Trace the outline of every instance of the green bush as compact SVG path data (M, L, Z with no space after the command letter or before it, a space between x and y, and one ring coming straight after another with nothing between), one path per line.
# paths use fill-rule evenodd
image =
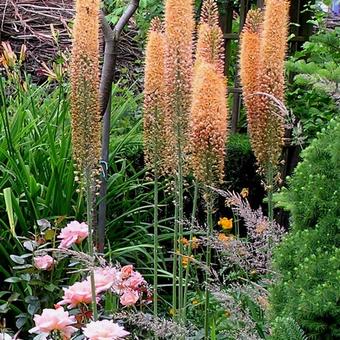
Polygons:
M340 294L339 290L340 256L339 244L340 210L340 193L339 189L340 179L340 119L334 119L329 124L303 153L303 160L298 166L293 176L289 181L289 188L284 190L276 196L278 205L290 211L292 230L274 253L274 268L279 274L279 278L276 284L271 288L271 318L273 322L274 333L279 324L278 317L291 317L304 329L311 338L320 339L333 339L340 336L339 323L340 317L339 302Z
M323 28L311 37L309 41L305 42L301 51L296 52L287 62L286 67L288 71L295 75L293 81L289 86L289 90L287 94L287 106L292 110L294 114L302 123L308 141L311 141L322 128L326 126L331 119L339 114L338 97L338 89L340 81L340 54L339 49L340 27L333 30Z

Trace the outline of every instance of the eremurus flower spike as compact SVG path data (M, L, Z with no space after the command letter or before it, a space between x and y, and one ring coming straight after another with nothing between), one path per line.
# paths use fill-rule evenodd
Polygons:
M163 169L165 164L164 159L164 151L166 144L166 137L165 116L166 104L165 100L166 96L165 79L165 38L163 30L163 25L158 17L152 20L148 36L148 40L146 49L145 70L144 93L144 152L146 164L153 170L156 166L159 173Z
M222 75L224 70L223 63L224 57L223 38L223 34L219 26L218 8L215 0L206 0L203 4L202 8L202 12L200 22L198 30L198 39L197 43L196 52L195 68L198 68L200 63L204 61L215 65L217 71Z
M226 90L226 83L224 77L219 74L216 70L215 65L204 62L201 62L199 66L195 71L195 75L193 85L193 99L191 111L190 128L190 140L191 168L193 169L194 175L197 181L205 185L212 186L223 180L224 172L224 165L225 147L227 131L227 113Z
M261 148L261 143L259 142L264 132L260 123L262 118L259 105L260 101L259 97L253 94L259 91L259 77L258 73L260 65L260 51L261 35L263 19L263 13L259 8L248 12L245 24L242 31L240 39L240 76L243 94L243 100L247 111L248 129L251 139L252 145L255 155L259 155Z
M169 132L168 139L168 158L167 165L173 175L176 172L180 160L183 164L183 160L178 159L183 156L184 149L187 143L188 131L188 122L190 109L193 60L193 33L195 25L194 20L194 10L192 0L167 0L165 4L165 32L167 44L166 53L166 76L167 98L167 128Z
M286 53L288 36L289 4L289 0L267 0L265 10L260 50L259 87L259 92L271 95L283 103L284 99L285 80L284 77L284 62ZM272 100L267 96L262 95L260 98L260 105L259 109L264 118L264 122L263 127L265 132L261 142L262 150L259 150L257 157L260 164L264 168L277 165L282 149L284 133L284 119L283 115Z
M199 28L193 82L193 91L191 112L190 119L190 142L191 168L197 181L204 185L213 185L223 180L225 147L227 131L227 113L226 90L226 81L223 75L223 36L218 23L218 10L215 0L206 0L203 4L201 18Z
M73 40L71 70L71 101L72 123L72 134L73 154L79 171L83 174L84 171L91 171L97 167L100 158L101 136L101 129L99 99L99 18L100 0L76 0L76 14L73 31Z

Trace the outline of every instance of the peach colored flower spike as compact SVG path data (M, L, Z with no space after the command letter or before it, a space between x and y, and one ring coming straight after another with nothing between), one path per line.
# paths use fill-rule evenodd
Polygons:
M197 180L206 185L214 185L223 180L224 172L224 165L225 147L227 131L227 117L226 86L225 79L217 73L214 65L203 62L195 73L193 92L193 101L191 110L190 137L191 167Z
M195 70L199 67L200 63L204 61L215 65L217 71L222 77L224 70L224 59L223 34L219 26L219 19L218 8L215 0L206 0L203 4L201 17L198 32L198 40L196 50Z
M227 132L227 119L228 117L226 95L226 80L223 75L223 36L218 23L218 10L215 0L206 0L203 5L201 19L199 29L194 72L192 103L190 117L190 142L189 147L190 161L190 165L196 179L201 183L207 185L214 185L223 180L224 174L224 165L225 147Z
M259 91L259 85L258 72L260 65L260 51L261 35L263 19L263 12L259 9L248 11L246 20L240 39L240 77L242 85L243 95L243 100L247 111L248 129L255 154L258 154L257 147L258 143L256 141L257 136L262 134L264 132L258 129L258 123L261 113L259 110L259 97L253 94Z
M259 76L260 82L259 87L259 91L270 95L282 102L284 101L285 80L284 77L284 64L287 46L288 34L289 10L289 0L267 0L265 10L261 43L261 50ZM261 142L262 150L260 149L257 157L261 165L269 164L276 165L281 154L284 134L284 118L282 113L276 106L272 99L267 96L260 96L261 102L260 109L264 118L263 126L265 133L263 133Z
M170 174L174 175L177 170L177 166L180 162L179 157L183 157L184 152L188 139L188 127L191 99L192 85L193 51L194 14L193 0L166 0L165 7L165 34L167 43L166 54L166 67L165 71L167 92L167 124L166 128L169 132L167 142L167 161L166 161Z
M76 0L76 13L73 31L73 39L71 69L71 102L72 124L72 136L73 152L74 158L81 173L86 169L91 171L97 167L100 158L101 140L101 122L99 96L99 20L100 0Z
M145 162L153 171L164 172L166 167L164 151L166 147L168 130L166 128L166 98L165 75L165 53L166 45L163 25L159 18L154 18L151 23L146 50L145 69L144 94L144 148Z

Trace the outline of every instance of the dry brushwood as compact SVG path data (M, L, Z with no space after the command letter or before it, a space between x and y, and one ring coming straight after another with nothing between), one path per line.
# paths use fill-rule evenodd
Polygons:
M52 61L56 60L60 51L65 51L70 50L72 41L71 36L71 32L75 12L73 0L1 0L0 5L0 41L8 41L11 45L14 52L19 53L22 44L27 45L27 61L25 65L26 71L32 75L34 81L41 81L46 77L43 72L42 64L45 63L50 67ZM127 74L123 73L132 83L136 80L134 75L136 66L136 60L141 59L142 54L136 41L137 30L132 21L130 21L128 30L122 34L118 48L117 67L118 71L124 68L132 71Z

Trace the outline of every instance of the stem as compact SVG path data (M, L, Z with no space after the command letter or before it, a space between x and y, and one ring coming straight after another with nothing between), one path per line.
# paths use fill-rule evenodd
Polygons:
M180 240L179 244L179 248L180 256L178 257L179 265L179 286L178 288L179 292L178 297L179 295L179 320L182 321L183 299L183 261L182 263L183 257L184 252L182 240L183 236L183 221L184 217L183 196L183 169L182 154L180 146L179 151L178 158L179 156L178 173L178 200L179 204L178 211L178 216L179 222L178 220L179 232L178 239Z
M85 185L87 204L87 222L89 231L88 240L88 253L94 263L93 235L93 216L92 214L93 202L92 181L91 170L86 168L85 173ZM96 298L95 280L94 275L94 270L92 267L90 275L91 286L92 298L92 307L94 322L98 319L97 303Z
M274 178L274 173L272 164L270 164L268 168L267 179L267 189L268 209L268 215L270 222L273 222L274 218L273 196Z
M189 243L188 252L187 257L188 255L189 259L192 253L192 246L193 232L192 227L194 224L196 215L198 196L198 184L195 180L194 185L194 194L192 211L191 220L190 238ZM187 298L188 290L188 284L190 269L190 261L188 261L186 269L185 277L184 298L184 302L183 300L184 305L183 314L183 322L185 325L186 319Z
M158 173L156 167L154 167L154 176L155 174L154 183L154 237L154 272L153 283L154 287L153 291L154 303L153 309L155 319L156 318L158 314L158 279L157 275L158 261L158 197Z
M172 295L172 307L174 311L174 313L176 313L177 303L177 259L178 258L177 253L177 248L178 228L178 196L176 192L175 199L175 214L173 242L173 274ZM177 178L176 181L176 186L175 184L176 189L175 190L177 189Z
M208 285L209 277L209 273L210 272L206 271L206 277L205 298L205 322L204 326L205 332L205 339L209 340L209 294ZM209 240L213 230L212 208L212 202L211 193L208 193L207 204L207 239ZM209 268L211 264L211 247L208 243L207 248L207 252L206 259L207 267Z

